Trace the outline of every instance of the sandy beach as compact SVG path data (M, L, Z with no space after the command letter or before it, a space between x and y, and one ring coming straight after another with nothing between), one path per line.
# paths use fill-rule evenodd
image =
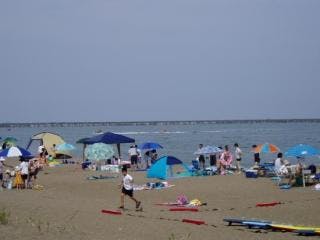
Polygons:
M119 205L119 178L89 181L85 178L95 174L95 172L81 170L80 165L65 165L53 168L47 168L40 172L38 184L44 185L44 190L13 190L0 192L0 205L2 209L10 213L8 225L0 225L1 239L5 240L10 239L119 239L127 240L140 239L297 239L304 238L293 233L274 232L261 230L250 230L244 227L234 226L229 227L222 220L227 217L237 217L255 218L275 221L280 223L302 225L319 225L320 219L319 210L320 194L309 187L305 188L293 188L287 191L279 189L271 180L266 178L248 179L242 175L222 176L194 177L170 181L176 186L163 190L152 190L136 191L135 196L143 202L143 212L136 212L134 204L128 200L126 204L127 210L120 216L101 214L101 209L109 209L116 210ZM169 212L167 207L154 206L156 203L171 202L175 200L179 194L185 194L190 200L195 198L207 203L207 206L201 206L199 212L191 213ZM136 184L143 184L151 180L145 178L145 172L129 172L134 178ZM257 202L281 201L283 204L272 207L262 208L255 207ZM209 225L199 226L180 222L183 218L187 218L205 221Z

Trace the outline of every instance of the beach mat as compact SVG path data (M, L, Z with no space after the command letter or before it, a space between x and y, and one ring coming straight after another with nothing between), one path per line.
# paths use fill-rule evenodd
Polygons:
M87 180L97 180L110 179L114 179L118 177L112 176L89 176L88 178L87 176Z

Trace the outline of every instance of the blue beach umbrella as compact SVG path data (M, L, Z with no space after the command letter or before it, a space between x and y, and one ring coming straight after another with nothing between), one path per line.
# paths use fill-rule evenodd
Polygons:
M102 143L97 143L95 144L94 144L87 146L85 150L85 154L86 158L92 161L98 161L105 160L109 159L114 156L114 151L112 147L112 146Z
M72 144L64 143L59 145L56 147L56 149L57 151L62 152L67 152L72 151L76 149Z
M11 147L9 148L4 150L0 152L0 157L20 157L18 156L27 157L32 157L31 153L28 151L20 147Z
M141 143L143 144L139 145L139 147L141 150L156 149L163 149L163 148L160 144L153 142L144 142L146 143Z
M224 151L223 150L215 146L207 146L205 147L204 147L198 150L193 154L198 155L207 155L219 153Z
M320 151L317 149L309 145L304 144L300 144L293 147L288 149L288 150L285 154L285 156L290 157L294 157L301 158L313 156L320 155Z

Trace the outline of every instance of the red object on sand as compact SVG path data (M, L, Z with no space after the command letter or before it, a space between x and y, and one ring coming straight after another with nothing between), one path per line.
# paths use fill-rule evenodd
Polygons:
M182 222L187 223L198 225L204 225L207 224L203 221L197 220L187 219L183 219Z
M281 204L281 202L272 202L268 203L258 203L257 202L256 207L264 207L275 206Z
M170 208L169 211L183 211L194 212L198 212L198 208L191 208L180 207L176 208Z
M102 213L107 214L118 215L122 215L122 212L118 211L108 210L101 210Z

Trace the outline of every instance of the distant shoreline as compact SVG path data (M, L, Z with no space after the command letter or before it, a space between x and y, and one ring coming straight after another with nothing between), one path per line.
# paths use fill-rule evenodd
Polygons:
M165 121L138 121L116 122L48 122L12 123L0 123L0 128L19 128L28 127L32 128L45 127L89 127L110 126L156 126L179 125L186 125L209 124L234 124L239 123L239 124L243 123L247 124L248 123L288 123L303 122L316 123L320 123L320 119L319 118L315 119L262 119L240 120L199 120Z

